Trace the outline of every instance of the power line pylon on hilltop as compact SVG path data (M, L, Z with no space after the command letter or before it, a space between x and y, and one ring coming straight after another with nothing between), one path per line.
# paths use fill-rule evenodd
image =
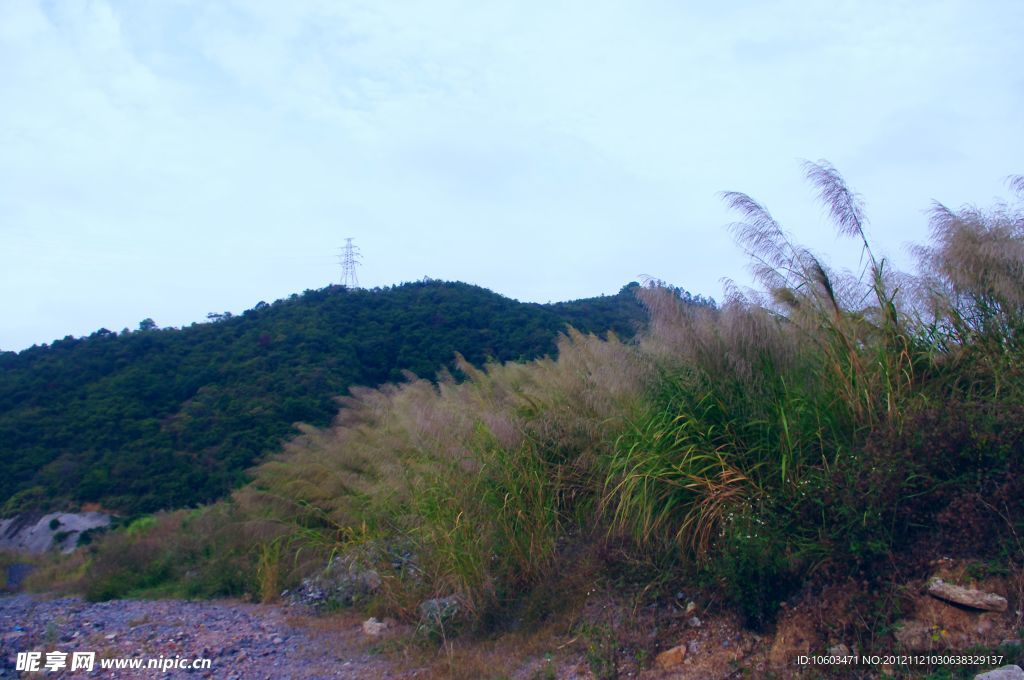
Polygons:
M352 244L353 238L346 238L346 245L342 248L339 258L342 268L341 284L347 288L352 289L360 288L356 271L356 267L361 265L361 256L358 248Z

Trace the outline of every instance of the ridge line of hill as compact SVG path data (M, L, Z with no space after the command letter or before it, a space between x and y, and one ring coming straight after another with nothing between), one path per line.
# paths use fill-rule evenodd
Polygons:
M368 290L330 286L266 304L262 302L238 315L210 315L211 321L177 329L160 329L147 319L136 331L117 333L102 329L85 338L68 338L17 352L0 353L0 508L5 516L28 509L70 508L86 504L130 514L193 505L217 499L245 480L245 470L296 432L296 423L326 426L337 411L336 399L352 386L403 380L408 373L430 377L452 366L456 351L472 363L533 359L555 351L555 337L569 325L585 333L611 333L630 338L645 320L631 283L614 295L548 304L518 302L471 284L430 280ZM710 303L679 291L689 300Z

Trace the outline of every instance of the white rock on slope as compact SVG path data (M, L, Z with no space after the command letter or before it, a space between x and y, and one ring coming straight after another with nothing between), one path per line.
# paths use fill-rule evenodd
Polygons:
M88 530L109 525L112 519L109 515L97 512L71 513L55 513L41 515L34 513L27 513L6 519L0 519L0 550L37 554L45 552L55 547L65 552L72 552L77 546L78 540L82 533Z

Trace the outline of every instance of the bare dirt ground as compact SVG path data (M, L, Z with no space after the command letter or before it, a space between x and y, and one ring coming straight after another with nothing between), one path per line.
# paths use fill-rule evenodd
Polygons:
M46 664L46 653L55 651L67 653L65 668L46 673L44 677L173 678L207 677L244 680L290 678L401 678L418 676L417 671L373 651L375 642L363 635L359 619L353 616L333 616L326 620L296 614L284 607L228 601L136 600L90 603L77 598L48 599L26 594L0 597L0 678L43 677L44 672L18 674L15 668L18 652L42 652L41 664ZM211 659L209 670L100 670L99 658L119 658L161 659ZM97 661L93 672L69 671L72 652L95 652Z
M383 635L371 636L363 631L363 616L352 611L316 616L301 607L253 604L237 601L131 600L91 603L75 598L19 594L0 597L0 679L49 677L274 679L358 678L475 680L479 678L506 678L510 680L575 680L609 678L695 678L711 680L757 677L919 677L929 674L926 668L895 670L871 665L851 669L795 665L798 654L850 655L852 640L821 636L812 602L785 609L773 631L760 635L745 629L735 615L711 606L699 606L677 596L674 602L638 608L607 594L589 599L579 619L517 630L486 640L465 636L452 641L416 644L412 626L389 625ZM1002 623L1017 621L1018 612L971 612L942 605L926 594L917 594L917 614L944 637L921 652L946 651L945 641L968 647L986 638L1001 657L976 668L953 668L953 677L968 677L991 667L1024 661L1020 641ZM96 652L96 670L19 673L15 666L18 652L40 652L42 663L54 652ZM210 668L155 670L99 669L101 659L162 659L210 659ZM970 640L958 641L960 631L974 632Z

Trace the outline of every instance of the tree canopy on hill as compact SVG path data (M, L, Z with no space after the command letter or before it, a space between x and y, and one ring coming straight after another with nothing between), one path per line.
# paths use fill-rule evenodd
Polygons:
M211 501L242 482L247 468L294 433L297 422L326 426L338 410L335 399L352 386L402 380L406 371L426 377L451 364L457 351L472 363L530 359L554 352L556 335L570 325L585 333L613 332L631 338L645 316L629 285L615 295L546 305L518 302L465 283L425 281L369 290L331 286L267 304L262 302L240 315L210 314L211 322L163 331L147 318L136 331L117 333L102 329L87 337L66 339L0 357L0 504L5 514L28 508L94 502L122 512L141 512Z

